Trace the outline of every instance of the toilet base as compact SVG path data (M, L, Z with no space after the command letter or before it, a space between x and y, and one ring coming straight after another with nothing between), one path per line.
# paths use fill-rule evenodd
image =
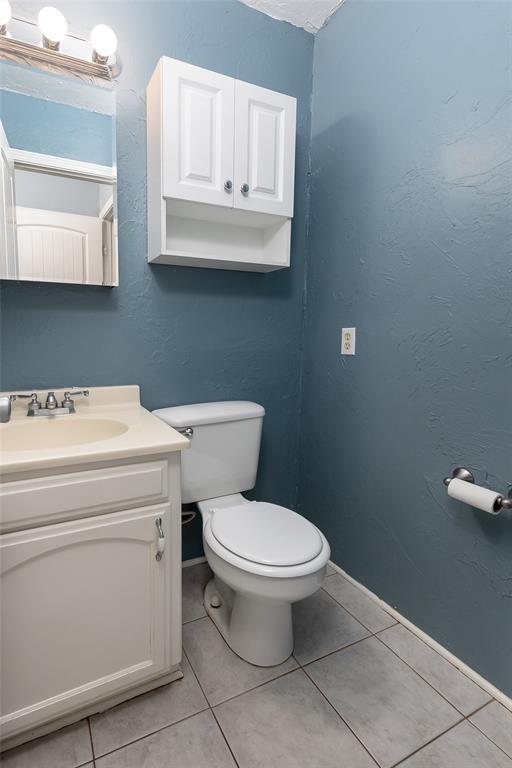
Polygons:
M207 584L204 594L204 604L208 614L215 624L226 642L235 653L246 661L257 666L275 666L281 664L292 654L293 648L292 609L290 603L235 592L215 576ZM216 597L220 597L220 607L211 607L217 602Z

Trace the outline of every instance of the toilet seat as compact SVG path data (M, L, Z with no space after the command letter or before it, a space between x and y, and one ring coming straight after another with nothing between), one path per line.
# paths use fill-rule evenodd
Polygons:
M246 502L241 504L218 508L213 508L210 523L210 532L217 544L237 557L254 564L273 567L284 567L299 566L315 560L322 551L324 544L322 536L316 527L302 516L285 507L265 502Z

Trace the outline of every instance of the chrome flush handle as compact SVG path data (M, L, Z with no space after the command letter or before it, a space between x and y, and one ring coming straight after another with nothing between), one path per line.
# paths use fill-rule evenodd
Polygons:
M158 534L157 547L157 551L155 555L155 559L160 562L165 548L165 539L162 524L162 518L158 517L155 521L156 526Z

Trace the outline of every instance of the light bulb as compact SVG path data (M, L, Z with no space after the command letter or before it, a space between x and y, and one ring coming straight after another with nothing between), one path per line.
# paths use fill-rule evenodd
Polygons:
M12 12L10 4L8 0L0 0L0 26L4 26L8 24L12 16Z
M40 11L38 17L38 24L43 36L43 46L58 51L60 42L66 37L68 28L67 22L63 14L57 9L51 6L47 6Z
M91 33L91 42L93 49L93 61L102 64L106 64L109 57L117 50L117 38L113 30L109 27L100 23L99 25L95 26Z
M4 35L8 34L6 28L12 16L12 12L10 4L8 0L0 0L0 34Z

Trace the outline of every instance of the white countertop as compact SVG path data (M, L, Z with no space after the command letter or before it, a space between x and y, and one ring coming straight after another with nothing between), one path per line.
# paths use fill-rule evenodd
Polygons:
M140 391L137 385L114 387L89 387L89 397L75 397L76 414L27 417L28 400L13 401L11 421L6 424L0 424L0 474L5 475L20 472L29 472L61 467L66 467L178 451L189 447L189 440L140 405ZM30 424L30 430L41 430L38 441L44 443L43 430L50 430L56 420L69 420L70 425L76 420L88 420L95 421L99 419L111 420L123 423L127 428L122 434L93 442L62 446L31 449L29 445L20 450L3 450L8 431L23 423ZM46 398L47 390L36 390L43 407ZM65 388L55 388L55 393L60 405Z

